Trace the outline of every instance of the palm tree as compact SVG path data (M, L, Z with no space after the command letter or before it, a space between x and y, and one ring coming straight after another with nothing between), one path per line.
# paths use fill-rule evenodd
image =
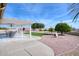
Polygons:
M6 3L0 3L0 19L2 19L3 15L5 9Z
M70 13L73 17L73 22L76 22L79 15L79 3L72 3L69 7L70 12L69 15Z

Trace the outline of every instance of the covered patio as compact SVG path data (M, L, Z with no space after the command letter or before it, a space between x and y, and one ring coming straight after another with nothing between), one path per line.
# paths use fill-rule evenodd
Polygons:
M8 34L13 37L14 36L11 34L16 33L16 34L14 34L15 37L16 35L17 34L21 34L20 36L18 35L18 37L23 37L24 32L23 34L23 28L26 28L27 24L29 28L29 33L30 33L29 37L31 38L31 27L32 21L28 20L22 20L10 19L1 19L0 21L1 23L0 24L5 25L9 25L9 29L7 30L0 30L0 34L4 34L3 33L7 35L6 33L10 33Z

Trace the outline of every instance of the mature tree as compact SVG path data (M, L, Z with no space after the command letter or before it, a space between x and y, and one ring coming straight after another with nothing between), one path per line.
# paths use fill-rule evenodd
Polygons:
M49 28L48 30L49 32L53 32L55 30L53 28Z
M66 23L59 23L55 26L55 30L61 33L62 36L64 33L65 32L70 32L71 31L71 27Z
M46 27L45 26L44 24L40 23L39 22L39 27L42 28Z
M45 25L41 23L33 23L31 27L33 28L31 29L41 29L45 27Z
M33 29L34 29L38 28L39 24L37 23L33 23L31 27Z
M45 26L44 24L40 23L39 24L39 30L42 31Z

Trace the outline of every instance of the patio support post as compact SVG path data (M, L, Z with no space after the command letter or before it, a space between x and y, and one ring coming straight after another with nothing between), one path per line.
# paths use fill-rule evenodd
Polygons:
M30 40L32 35L31 30L31 24L30 27L30 32L29 30L30 36Z
M22 31L21 29L22 39L24 39L24 34L22 25L21 24Z

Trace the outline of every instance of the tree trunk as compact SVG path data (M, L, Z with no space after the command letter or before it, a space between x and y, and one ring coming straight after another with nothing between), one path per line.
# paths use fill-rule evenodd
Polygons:
M62 37L64 34L64 32L61 32Z
M2 19L3 14L6 4L7 3L0 3L0 19Z

